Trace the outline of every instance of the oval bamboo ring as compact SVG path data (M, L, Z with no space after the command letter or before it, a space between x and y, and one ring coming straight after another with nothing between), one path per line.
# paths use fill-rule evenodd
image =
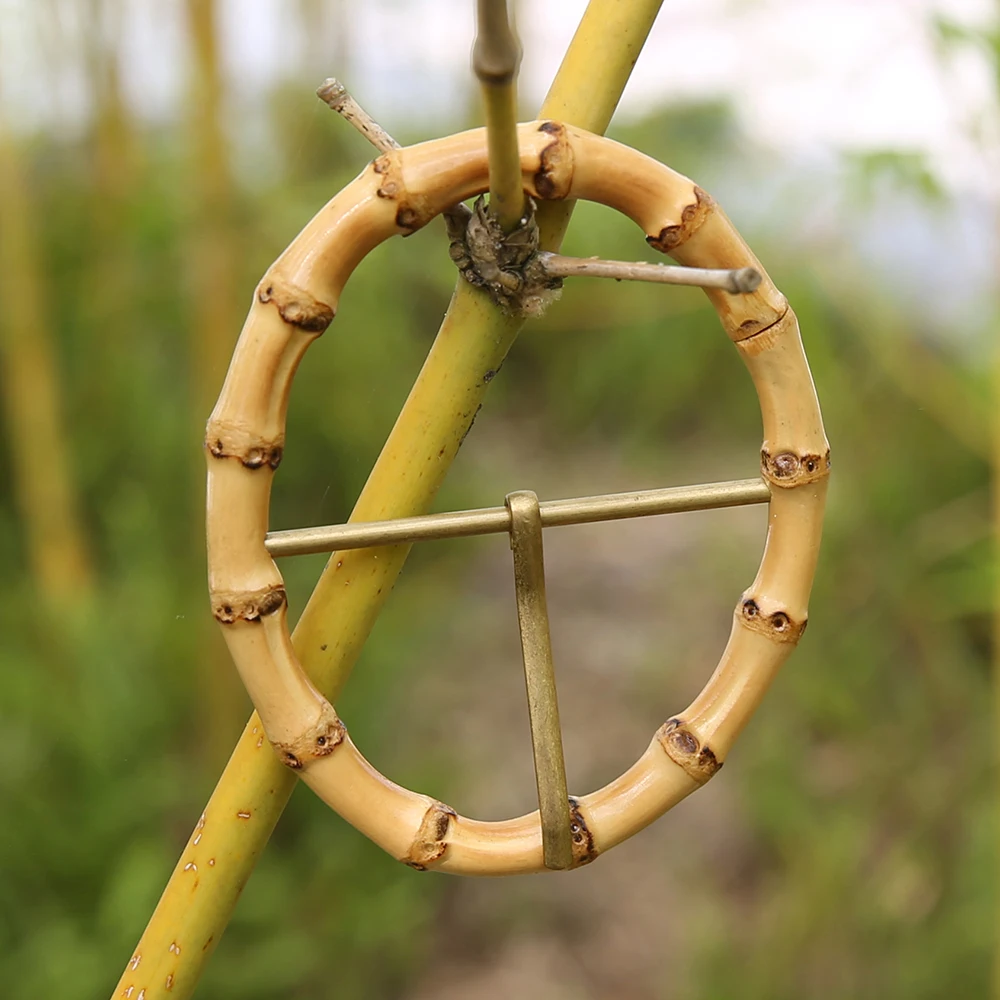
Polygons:
M538 812L500 823L471 820L427 796L405 790L382 776L359 754L331 705L308 680L291 647L282 577L265 548L271 482L282 455L288 397L295 370L307 347L332 322L341 289L362 257L391 234L413 232L448 207L488 187L486 131L477 130L391 152L378 158L320 211L271 268L259 285L220 397L207 426L209 580L213 612L275 750L336 811L393 856L413 866L467 874L500 875L544 870ZM661 727L640 759L616 781L571 803L574 821L574 866L583 864L640 830L712 776L806 626L807 607L819 546L830 454L794 314L722 211L692 182L634 149L552 121L518 126L524 187L537 199L593 199L626 214L642 228L650 244L686 265L715 268L756 267L764 277L757 291L744 295L706 291L757 386L763 418L762 474L772 486L766 547L757 577L737 605L730 639L715 673L694 703Z

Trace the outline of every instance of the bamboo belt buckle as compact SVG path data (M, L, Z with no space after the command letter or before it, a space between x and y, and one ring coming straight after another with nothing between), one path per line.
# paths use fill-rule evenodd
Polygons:
M724 328L747 365L758 394L763 420L762 479L542 503L530 492L509 493L504 507L267 534L270 485L283 451L288 396L294 373L306 349L332 322L341 291L358 262L386 237L413 232L452 206L484 191L488 185L487 134L481 129L384 153L326 205L283 253L261 281L207 431L209 583L214 614L275 751L342 817L410 867L466 874L497 875L579 867L643 828L714 775L807 624L807 603L817 560L829 466L829 451L795 316L733 226L709 196L689 180L643 154L604 138L551 120L517 126L524 188L536 199L591 199L621 211L641 227L649 244L692 268L756 268L761 284L743 295L706 287ZM307 678L291 646L283 581L272 557L488 533L510 534L539 803L538 812L498 823L461 817L449 806L391 783L362 757L332 706ZM660 728L639 760L610 785L577 799L567 791L545 600L542 527L768 501L768 535L759 572L735 609L732 631L718 667L695 702Z

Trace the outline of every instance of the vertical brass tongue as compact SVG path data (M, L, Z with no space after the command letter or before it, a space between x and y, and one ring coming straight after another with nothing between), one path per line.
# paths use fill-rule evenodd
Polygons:
M573 860L570 809L566 778L546 600L541 518L537 496L532 491L517 491L507 495L505 502L511 516L510 537L513 559L516 597L542 833L544 863L546 868L558 870L572 868Z

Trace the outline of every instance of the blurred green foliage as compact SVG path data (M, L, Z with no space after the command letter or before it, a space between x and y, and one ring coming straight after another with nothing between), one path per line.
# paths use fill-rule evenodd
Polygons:
M809 634L766 702L771 725L751 727L726 769L738 786L757 855L748 870L708 873L693 908L699 947L687 957L691 998L929 998L986 994L994 894L988 662L991 580L985 455L953 433L954 422L986 422L984 364L950 352L948 331L924 332L909 300L841 273L829 259L786 245L795 223L787 218L745 233L797 310L833 445L835 475ZM104 996L116 980L222 763L206 730L201 647L209 640L200 519L202 413L192 405L186 248L197 235L183 134L171 128L135 129L136 164L127 190L118 191L113 224L99 224L109 207L94 194L93 135L66 142L45 134L24 143L67 411L72 467L102 580L96 594L76 607L43 608L30 584L10 482L0 481L0 624L0 979L9 998ZM698 292L574 284L544 319L528 328L490 392L495 419L544 423L561 449L607 449L639 468L666 454L681 483L712 454L748 456L732 476L752 474L760 433L753 387ZM300 790L255 874L198 995L212 998L398 997L421 964L447 898L447 881L404 870ZM312 350L297 379L272 517L275 527L344 520L420 364L455 282L440 223L426 231L381 247L355 273L331 331ZM295 231L371 156L363 142L297 86L277 91L265 113L273 148L286 152L277 170L238 187L233 232L244 296ZM376 758L393 737L380 722L386 682L434 647L460 555L427 549L414 558L351 683L344 707L357 738ZM698 178L722 176L749 148L725 105L666 109L611 133ZM649 254L631 223L584 204L575 218L565 251L627 259ZM495 483L481 470L447 486L440 510L523 484ZM322 561L286 563L293 608L301 606ZM414 757L401 781L447 783L446 761ZM914 163L891 158L879 163L909 184ZM107 261L115 262L115 297L93 282L108 279ZM934 362L909 382L915 355Z

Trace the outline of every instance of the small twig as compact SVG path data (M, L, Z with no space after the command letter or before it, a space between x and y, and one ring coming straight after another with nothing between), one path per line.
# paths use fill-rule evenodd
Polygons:
M400 144L363 109L347 90L342 83L335 78L328 78L316 91L318 97L350 123L377 149L383 153L400 148Z
M339 80L330 77L316 91L317 96L348 122L382 154L401 148L401 144L367 113ZM461 202L442 213L453 226L458 227L456 231L464 232L471 214L467 206Z
M576 258L553 253L543 252L537 256L542 267L548 276L561 278L579 276L609 278L617 280L630 280L723 289L734 294L745 294L755 291L761 282L761 275L756 269L748 267L736 269L713 269L677 266L638 262L633 263L592 258Z
M505 233L510 233L521 223L525 204L516 126L517 122L517 101L516 78L521 55L520 45L510 26L506 0L477 0L477 33L472 56L473 68L480 83L484 102L487 132L490 184L490 208Z

